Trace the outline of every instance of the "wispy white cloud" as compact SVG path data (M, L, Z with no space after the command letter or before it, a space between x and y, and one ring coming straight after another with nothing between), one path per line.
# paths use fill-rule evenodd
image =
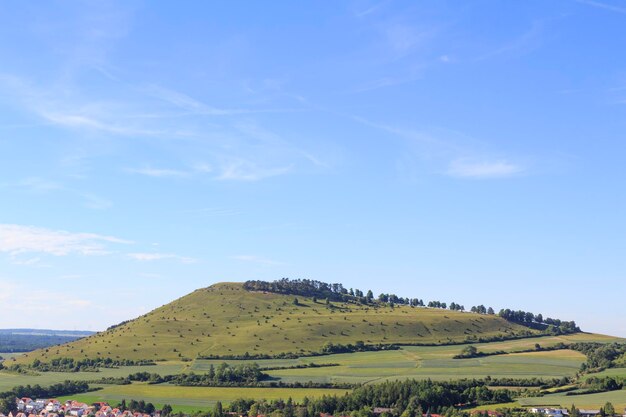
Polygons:
M0 188L4 187L16 189L27 192L40 194L59 193L65 193L82 200L82 205L87 208L97 210L104 210L112 207L113 203L109 200L92 192L85 192L67 186L59 182L44 178L38 177L30 177L13 182L0 183Z
M170 253L140 252L142 253L130 253L126 256L134 260L146 262L152 261L167 260L174 260L179 261L183 263L188 264L198 262L194 258L182 256Z
M34 323L43 328L50 328L54 323L73 328L78 324L77 317L84 317L83 312L92 312L99 307L90 300L74 292L71 297L61 291L35 285L27 280L18 281L14 278L8 279L0 276L0 303L5 304L11 300L20 299L20 309L6 309L0 317L0 327L33 327ZM62 300L69 308L60 308L49 300Z
M41 261L41 257L31 257L23 259L16 256L12 256L12 262L14 265L29 266L34 266L38 265Z
M232 158L224 161L223 160L220 166L220 172L216 179L224 181L256 181L285 174L289 172L293 169L293 165L278 167L267 167L259 166L256 162L241 158Z
M525 170L523 166L509 162L505 160L487 161L474 161L460 159L451 162L448 168L447 175L458 178L477 179L483 179L506 178L521 174Z
M110 200L91 193L83 193L82 195L84 199L84 206L90 209L97 210L105 210L110 208L114 205Z
M592 0L576 0L576 2L590 6L622 14L626 14L626 7L617 6L612 4L609 4Z
M540 21L533 21L530 28L513 39L494 49L478 56L474 61L481 61L492 58L497 56L510 54L513 55L524 55L537 49L540 45L544 27L544 23Z
M0 252L4 252L14 256L24 253L42 253L57 256L63 256L72 254L91 255L101 255L110 253L108 246L112 244L129 244L133 242L115 237L90 233L74 233L61 230L54 230L36 227L13 224L0 224Z
M386 5L389 1L383 1L376 3L371 6L359 11L355 12L355 16L359 18L360 18L373 14L378 11Z
M466 137L458 132L444 130L439 132L414 130L375 122L359 117L351 117L357 122L402 138L415 157L432 164L440 166L434 170L440 172L444 171L446 175L457 178L487 179L492 178L505 178L520 174L528 169L520 163L499 157L494 157L484 144ZM405 154L399 164L403 171L413 172L415 170L407 164L407 155ZM412 173L412 177L416 175Z
M214 217L231 216L237 215L241 213L240 211L227 208L211 207L209 208L190 209L181 211L183 213L190 214L194 214L200 216Z
M191 175L191 173L187 171L178 170L174 169L162 168L155 168L147 167L145 168L129 169L126 171L133 173L153 177L187 177Z
M156 85L152 85L146 88L146 93L171 105L186 111L191 114L210 116L223 116L253 113L260 110L246 109L223 109L210 106L186 94Z
M61 183L40 177L28 177L23 179L15 181L9 181L0 183L0 188L13 188L34 193L46 194L50 192L61 190L65 188Z
M256 255L236 255L231 257L232 259L244 262L252 263L264 266L278 266L285 265L284 262L277 261L260 256Z

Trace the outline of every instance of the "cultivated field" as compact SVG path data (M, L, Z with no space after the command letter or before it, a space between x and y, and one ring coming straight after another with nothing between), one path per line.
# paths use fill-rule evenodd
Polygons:
M284 367L310 363L323 364L337 364L339 366L266 371L277 381L292 382L376 383L386 380L405 378L444 380L463 378L503 377L522 378L556 378L575 375L585 358L582 354L569 350L546 351L523 353L513 353L469 359L452 359L465 345L448 346L405 346L398 350L353 353L289 359L251 360L230 360L225 362L232 364L257 362L261 367ZM91 393L71 396L82 401L91 402L102 400L117 404L123 398L149 401L158 405L169 403L177 410L187 412L210 407L218 400L226 403L236 398L246 397L258 399L292 398L296 400L309 396L340 394L345 390L269 388L225 388L181 387L166 385L133 384L122 386L103 385L103 390ZM95 380L104 377L126 376L132 373L143 371L164 375L188 372L202 373L225 361L219 360L197 360L190 362L175 361L161 362L155 366L138 366L103 369L99 372L60 373L53 372L36 375L22 375L0 372L0 392L16 385L37 384L44 386L68 379L79 380ZM486 352L500 351L515 352L526 349L534 349L536 343L545 348L560 343L584 341L610 342L620 340L606 336L582 333L568 336L549 336L489 343L475 344L479 351ZM626 391L610 393L567 397L564 393L520 400L520 404L531 405L564 401L569 406L572 402L586 407L595 405L606 397L616 404L622 404L626 399L621 397ZM623 375L626 369L612 369L596 375Z
M133 373L145 371L164 375L169 374L178 374L184 369L184 365L181 361L176 363L164 363L154 366L134 366L114 368L101 368L99 372L45 372L28 375L13 373L4 371L0 371L0 392L6 391L18 385L31 385L38 384L42 386L47 386L67 380L78 380L82 381L95 380L105 377L125 377Z
M563 393L546 395L542 397L532 398L527 398L519 399L518 403L522 406L541 406L543 405L558 406L569 408L573 404L580 408L585 408L598 409L603 406L607 402L611 402L616 408L618 412L622 412L626 406L626 390L615 391L584 395L568 396Z
M90 403L103 400L115 405L123 399L142 399L155 405L170 404L176 409L188 411L211 408L218 400L227 405L230 401L240 398L261 399L285 399L291 396L294 401L300 401L305 397L313 398L325 395L344 395L347 390L309 389L257 388L190 387L182 387L167 385L134 384L119 386L106 386L100 391L92 393L63 397L64 400L70 398Z

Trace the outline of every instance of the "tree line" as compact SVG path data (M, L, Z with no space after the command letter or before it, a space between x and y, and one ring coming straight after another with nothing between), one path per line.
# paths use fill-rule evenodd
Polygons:
M43 362L37 359L27 366L18 364L6 366L6 369L18 372L22 371L26 368L43 372L98 372L100 368L112 368L120 366L144 366L157 365L153 360L138 360L120 359L102 358L75 360L74 358L55 358L48 362Z
M574 321L563 321L559 319L544 318L542 314L534 314L531 312L527 312L520 310L515 311L507 308L500 310L499 315L501 317L508 321L514 322L520 324L526 325L531 327L535 324L551 326L554 328L559 330L564 333L580 332L580 329Z
M261 291L289 295L310 297L317 301L317 299L325 299L328 305L331 301L340 302L354 302L369 305L404 305L414 307L425 307L447 309L455 311L465 311L465 306L455 302L447 303L436 300L430 301L426 304L421 298L401 297L395 294L381 293L376 299L371 289L365 293L358 289L348 289L339 283L326 283L314 280L283 278L272 282L257 280L246 281L242 286L249 291ZM580 332L579 328L574 321L565 321L558 319L544 318L542 314L536 314L520 310L507 309L501 309L498 315L505 320L533 328L544 329L549 329L558 334ZM471 306L470 311L474 313L495 315L494 309L483 305ZM299 301L295 299L294 304L298 305Z
M222 363L216 367L211 363L209 370L204 374L197 374L193 373L175 375L168 378L168 382L176 385L189 386L230 386L255 385L262 380L268 379L269 375L261 371L259 365L255 363L251 364L243 364L232 366L226 363Z
M378 384L361 386L342 396L324 396L314 399L304 398L302 402L296 403L291 399L270 401L262 400L238 399L231 402L228 411L255 416L260 414L275 417L317 417L322 413L329 413L333 415L348 415L354 417L374 417L373 410L376 406L391 409L383 416L422 417L422 413L436 413L449 410L449 415L461 415L454 407L463 404L468 406L475 405L509 402L515 394L507 389L489 389L484 380L465 380L445 382L436 382L428 380L405 380L403 381L391 381ZM221 404L217 404L212 412L204 414L213 417L224 417L225 413Z

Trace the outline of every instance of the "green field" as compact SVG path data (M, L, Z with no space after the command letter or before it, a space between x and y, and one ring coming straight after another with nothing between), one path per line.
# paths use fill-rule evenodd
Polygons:
M568 350L551 351L490 356L481 358L456 360L451 357L460 353L464 346L454 345L429 347L417 346L406 346L399 350L376 352L363 352L284 360L244 361L226 361L232 364L247 362L256 362L262 367L289 366L308 363L325 364L337 363L341 366L326 368L311 368L268 371L268 374L285 382L293 382L297 381L367 383L389 379L406 378L445 380L460 378L504 377L525 378L531 377L556 378L575 375L585 358L582 354ZM501 350L511 352L532 348L538 343L545 347L553 346L558 343L569 343L579 341L592 341L609 342L617 339L601 335L587 334L578 334L563 336L553 336L488 343L475 344L479 351L490 352ZM196 372L206 371L211 364L217 365L223 361L216 360L195 360L190 369Z
M101 368L99 372L48 372L38 373L34 375L27 375L8 372L4 371L0 371L0 392L6 391L18 385L31 385L38 384L42 386L47 386L67 380L96 380L105 377L124 377L133 373L146 371L153 373L158 373L163 375L180 373L184 369L185 365L181 362L175 363L164 363L154 366L135 366L115 368Z
M399 350L352 353L290 359L253 360L241 361L231 360L226 362L232 364L257 362L261 367L283 367L306 363L329 364L336 363L341 366L314 368L273 370L266 373L285 382L338 382L365 383L397 378L426 378L445 380L458 378L505 377L536 377L552 378L574 375L585 358L579 353L565 350L490 356L481 358L456 360L451 358L462 351L463 345L426 347L422 346L406 346ZM58 373L50 372L37 375L22 375L0 371L0 392L16 385L37 384L44 386L67 379L82 380L92 380L104 377L118 377L141 371L166 375L192 371L198 373L206 372L211 364L218 365L223 360L196 360L192 362L169 361L153 366L138 366L109 369L102 368L99 372ZM563 336L550 336L490 343L474 344L478 349L485 352L502 350L510 352L531 348L537 343L546 348L560 342L567 343L577 341L610 341L618 339L588 333ZM614 369L598 375L619 374L623 369Z
M251 360L233 360L225 361L233 365L256 362L262 367L283 367L311 363L340 365L329 367L273 370L267 372L276 380L287 382L377 383L386 380L408 378L442 380L465 378L501 377L524 378L536 377L545 378L556 378L575 375L585 358L582 354L569 350L544 351L524 353L513 353L468 359L452 359L463 350L464 345L444 346L405 346L398 350L353 353L289 359ZM176 410L187 412L210 407L218 400L226 403L236 398L247 397L258 399L292 398L301 399L304 395L313 396L346 392L342 390L270 388L225 388L181 387L166 385L133 384L124 386L104 385L102 391L72 396L86 402L105 401L116 403L123 398L149 401L157 405L168 403L174 406ZM191 362L173 361L160 363L155 366L138 366L103 369L99 372L57 373L42 373L38 375L22 375L0 372L0 392L16 385L37 384L44 386L67 379L92 380L108 377L125 376L142 370L163 375L190 372L203 373L211 366L221 364L223 360L196 360ZM500 351L513 352L534 348L536 343L547 348L558 343L585 342L609 342L619 340L607 336L581 333L567 336L548 336L498 342L475 344L479 351L486 352ZM529 398L520 400L520 404L530 405L564 401L566 405L575 402L588 407L608 396L615 405L622 404L624 391L611 393L567 397L563 394L546 395L540 398ZM598 375L623 375L626 369L609 369Z
M625 378L626 380L626 368L614 368L612 369L608 369L601 372L588 375L587 378L592 377L618 377Z
M131 384L133 385L105 386L101 391L64 397L60 400L73 399L89 403L103 400L115 405L123 399L142 399L156 405L169 404L174 406L178 410L185 411L205 409L212 407L218 400L227 405L230 401L239 398L262 399L271 400L292 397L294 401L300 401L305 397L313 398L325 395L344 395L347 390L311 389L257 388L188 387L182 387L166 385Z
M295 305L293 296L243 290L242 283L222 283L196 291L116 328L64 345L36 351L18 359L22 363L38 359L44 362L56 357L71 357L76 359L106 357L114 359L194 359L201 355L225 355L299 353L318 352L328 342L346 344L361 341L367 344L444 344L474 338L510 337L523 334L536 334L535 330L507 321L495 315L483 315L441 309L361 305L350 303L331 303L328 307L324 302L298 296L299 304Z
M532 398L527 398L519 399L518 402L521 406L531 406L552 405L570 408L573 403L579 408L586 408L597 409L603 406L607 402L611 402L616 408L618 412L622 412L626 406L626 390L615 391L584 395L568 396L563 393L546 395L542 397Z

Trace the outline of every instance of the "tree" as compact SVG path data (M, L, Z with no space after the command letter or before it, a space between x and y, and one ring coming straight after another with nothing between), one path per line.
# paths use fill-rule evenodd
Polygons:
M603 408L605 415L610 416L612 416L616 414L615 411L615 409L611 402L607 402Z
M569 411L569 417L580 417L580 413L579 409L576 408L574 404L573 403Z
M299 305L299 301L297 297L294 297L293 304L297 306Z
M368 290L366 297L369 300L367 301L371 301L374 297L373 292L370 290Z
M155 410L155 406L150 402L149 402L145 405L144 409L144 413L149 414L153 414Z
M5 396L7 397L0 398L0 413L7 415L12 412L13 414L17 413L17 406L15 398L15 396L11 394L12 395Z
M223 407L221 402L219 401L217 401L214 408L213 415L215 417L223 417Z
M167 404L164 404L161 411L161 415L162 417L166 417L170 415L172 413L172 409L171 405Z
M284 416L287 417L295 417L293 401L291 397L289 397L286 403L284 410Z
M466 357L473 357L477 356L478 352L477 348L475 346L471 345L469 345L464 348L461 353L461 356Z

